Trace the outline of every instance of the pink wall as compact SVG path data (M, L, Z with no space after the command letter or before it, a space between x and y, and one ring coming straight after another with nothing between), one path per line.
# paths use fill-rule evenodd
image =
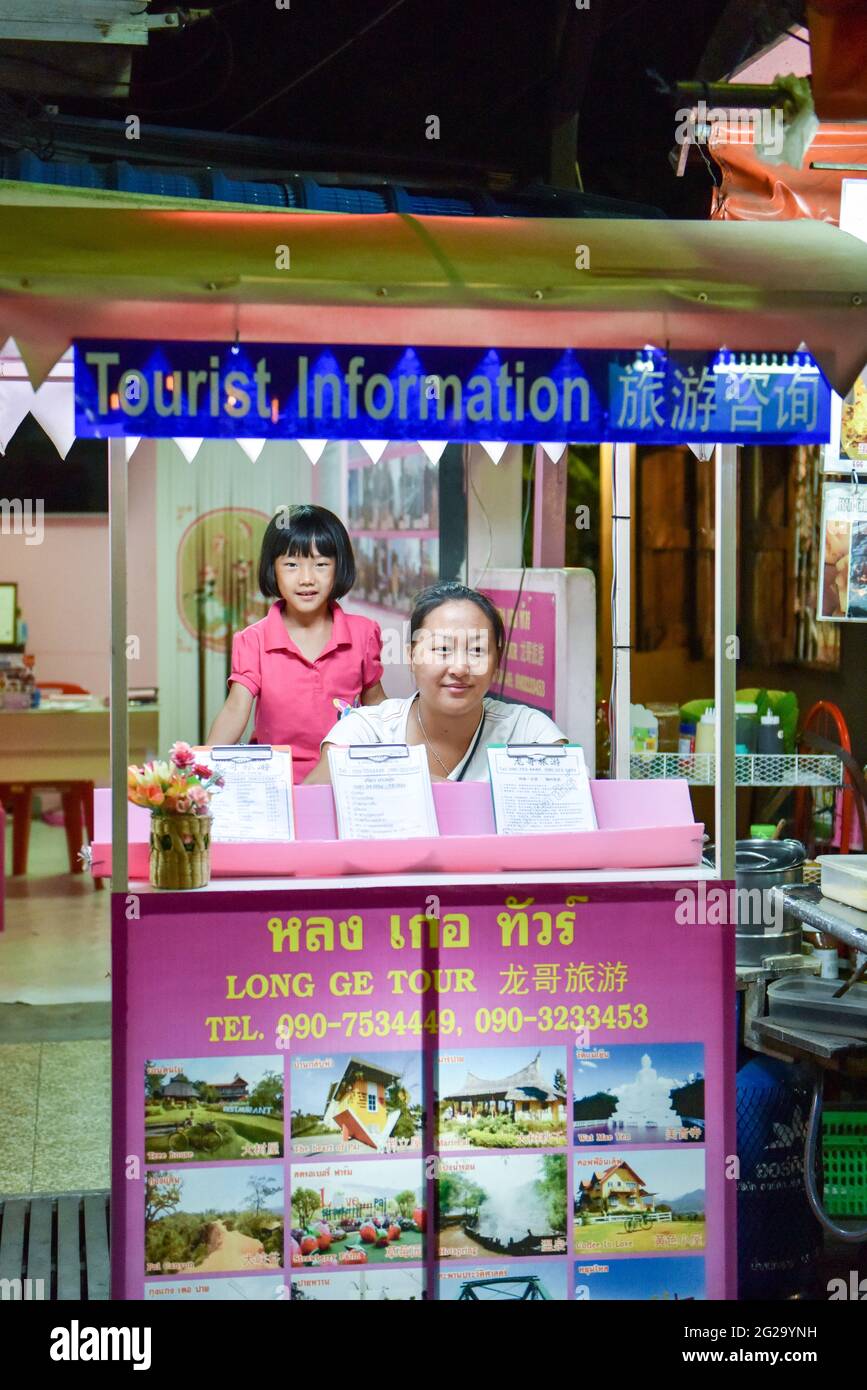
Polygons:
M35 655L36 681L56 679L77 683L101 697L108 693L110 658L109 598L109 533L107 516L74 517L45 516L43 543L27 545L25 536L0 534L0 580L18 582L18 601L29 630L27 649ZM144 441L131 462L129 470L128 557L128 632L140 638L141 658L129 663L128 678L131 686L157 685L156 547L155 542L156 486L155 452L152 442Z

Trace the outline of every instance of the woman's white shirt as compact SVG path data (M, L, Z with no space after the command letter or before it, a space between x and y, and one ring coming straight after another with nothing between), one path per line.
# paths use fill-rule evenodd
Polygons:
M484 697L482 738L472 737L467 754L449 775L449 780L459 779L463 770L463 780L489 781L487 747L497 744L547 744L565 740L566 736L546 714L530 706ZM412 705L418 697L417 693L411 697L388 699L378 705L355 708L338 721L321 742L349 746L382 743L406 743L407 726Z

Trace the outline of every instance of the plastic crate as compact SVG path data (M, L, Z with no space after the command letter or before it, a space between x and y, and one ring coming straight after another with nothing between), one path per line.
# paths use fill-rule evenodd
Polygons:
M824 1205L830 1215L845 1218L862 1218L867 1216L867 1109L826 1109L823 1114L823 1145Z

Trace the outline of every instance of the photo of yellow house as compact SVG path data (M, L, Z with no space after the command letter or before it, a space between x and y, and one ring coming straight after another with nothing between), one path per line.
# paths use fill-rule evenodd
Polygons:
M297 1056L293 1059L291 1129L292 1151L295 1156L314 1156L327 1153L392 1152L402 1149L420 1150L422 1118L421 1055L414 1051L385 1051L370 1058L344 1054L321 1057Z
M329 1089L322 1119L324 1124L339 1127L344 1141L356 1140L374 1149L379 1149L389 1136L401 1113L399 1109L388 1109L387 1092L400 1078L398 1074L373 1061L350 1056L339 1079Z
M645 1253L701 1250L705 1242L705 1156L703 1150L693 1147L650 1148L622 1152L579 1150L574 1156L573 1237L576 1253L607 1253L611 1251Z

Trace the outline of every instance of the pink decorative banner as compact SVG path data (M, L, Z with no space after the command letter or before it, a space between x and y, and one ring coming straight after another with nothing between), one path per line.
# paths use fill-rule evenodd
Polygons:
M498 886L383 888L114 896L113 900L114 1063L113 1296L128 1299L495 1299L519 1285L529 1298L733 1297L734 1184L725 1168L734 1150L734 1017L732 936L725 928L681 925L683 892L696 884Z

